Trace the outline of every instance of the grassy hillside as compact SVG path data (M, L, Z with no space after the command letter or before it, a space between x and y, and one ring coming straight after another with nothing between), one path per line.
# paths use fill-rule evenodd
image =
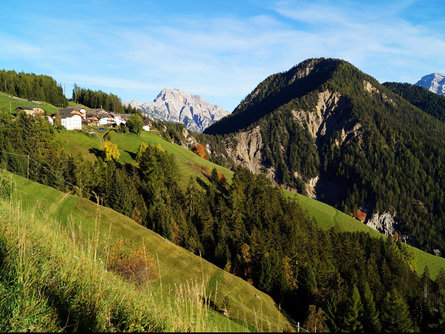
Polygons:
M233 176L233 172L225 168L212 163L198 156L192 152L178 145L169 143L159 135L147 132L143 132L140 136L119 134L112 131L111 136L111 141L117 144L121 153L121 160L125 162L135 163L133 157L136 153L140 143L144 142L153 145L159 145L167 151L175 156L181 176L181 184L185 187L190 179L198 177L205 180L202 173L206 169L216 167L218 171L221 171L229 182ZM308 211L309 215L315 219L321 228L327 230L332 227L344 232L359 231L368 233L375 237L384 237L383 235L346 214L326 204L302 195L287 191L284 191L287 196L296 197L301 206ZM88 151L90 147L100 148L100 139L91 137L81 133L67 131L59 134L60 140L69 150L93 157L95 156ZM435 278L441 268L445 269L445 259L422 251L412 246L416 259L414 265L415 269L419 274L423 273L425 265L428 265L432 279Z
M149 132L143 131L140 136L132 134L122 134L112 131L110 133L111 141L117 145L121 154L119 161L129 163L136 163L134 158L141 143L153 145L159 145L166 151L175 156L181 178L181 184L184 188L192 177L195 181L197 177L206 182L203 172L209 174L214 167L219 171L229 180L232 178L233 172L227 169L200 157L189 150L185 149L179 145L170 143L157 134ZM69 131L65 131L58 134L59 142L70 151L81 154L88 159L94 159L94 154L90 152L90 148L100 148L101 144L101 138L105 132L99 132L95 138L82 133Z
M13 177L17 185L17 196L14 206L22 206L21 212L25 212L37 222L30 229L36 228L44 222L57 220L52 227L60 225L62 238L72 234L71 239L84 247L94 247L90 255L96 257L100 263L110 256L105 250L121 239L131 243L131 249L137 249L144 246L147 254L155 263L159 276L146 290L156 300L151 302L157 304L159 313L163 314L163 308L177 308L174 291L179 291L188 298L201 298L191 295L198 287L200 296L210 298L209 306L200 319L192 319L198 315L189 313L183 328L176 328L168 321L161 326L175 330L216 330L220 331L259 330L270 330L277 331L289 327L289 323L279 311L271 298L253 287L245 281L222 270L199 257L177 246L126 217L110 209L96 205L88 200L66 194L15 175ZM213 308L229 310L228 318L214 311ZM190 307L189 312L193 311L190 300L180 302L188 303L185 307ZM193 323L201 320L195 329ZM3 221L7 223L7 216L3 216ZM47 240L43 234L40 240ZM146 298L145 293L139 298Z
M22 106L34 106L38 105L43 109L50 115L56 112L59 108L52 105L46 102L40 102L36 103L28 100L10 96L4 93L0 93L0 111L9 113L10 109L13 113L17 107Z

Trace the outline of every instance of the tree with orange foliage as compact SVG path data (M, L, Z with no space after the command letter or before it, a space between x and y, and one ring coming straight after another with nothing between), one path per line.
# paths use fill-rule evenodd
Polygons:
M199 156L207 160L209 160L208 159L204 146L201 144L197 144L196 146L192 148L192 151Z

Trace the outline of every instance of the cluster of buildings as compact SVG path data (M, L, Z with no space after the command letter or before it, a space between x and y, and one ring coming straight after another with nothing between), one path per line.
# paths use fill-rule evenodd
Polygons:
M15 111L23 111L29 115L34 116L41 116L47 119L53 125L57 113L59 113L61 118L61 125L65 127L68 130L81 130L83 126L96 126L100 127L111 126L119 126L126 123L132 114L121 114L109 112L101 108L93 109L89 109L79 106L72 106L58 110L58 112L48 116L45 115L45 111L41 108L36 106L37 107L17 107ZM145 120L143 130L149 131L149 123Z

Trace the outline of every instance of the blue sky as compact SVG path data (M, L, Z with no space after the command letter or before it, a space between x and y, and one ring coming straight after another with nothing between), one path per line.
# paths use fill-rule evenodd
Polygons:
M128 1L27 1L3 1L0 5L0 68L51 75L66 88L67 96L71 95L73 85L115 93L124 100L134 99L144 102L153 100L162 88L177 88L202 96L211 103L218 104L230 112L260 82L271 74L284 71L309 57L332 57L345 59L381 82L394 81L414 83L424 75L434 72L445 72L445 6L439 1L266 1L262 0L240 1L196 1L190 0Z

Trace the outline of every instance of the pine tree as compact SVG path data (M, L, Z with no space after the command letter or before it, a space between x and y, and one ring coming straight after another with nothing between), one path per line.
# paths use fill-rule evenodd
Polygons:
M349 332L362 332L363 330L362 317L363 319L363 306L358 289L355 284L352 289L352 293L347 304L343 321L343 330Z
M374 298L368 283L365 281L363 288L362 300L364 308L364 314L363 318L364 330L367 332L381 332L381 326L379 318L379 314L374 301Z
M445 331L445 270L441 269L436 280L437 285L438 289L438 322L439 328L440 330Z
M404 299L396 289L391 290L393 291L387 293L386 297L383 302L382 309L381 320L382 324L382 328L384 332L401 332L403 333L412 331L412 325L411 316L407 305Z

